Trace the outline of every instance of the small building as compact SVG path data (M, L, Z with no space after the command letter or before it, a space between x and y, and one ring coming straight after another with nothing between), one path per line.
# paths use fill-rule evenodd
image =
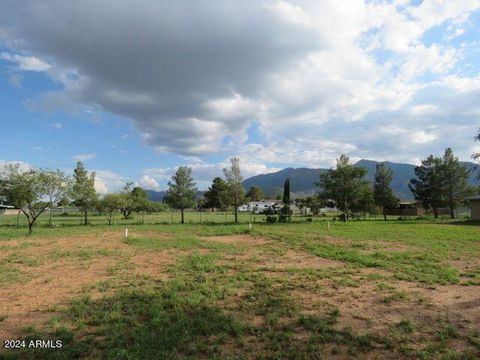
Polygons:
M476 196L469 197L465 199L469 203L470 213L470 219L473 221L480 221L480 195L476 195Z
M395 216L422 216L426 214L426 210L422 207L420 203L416 201L403 201L399 202L398 207L394 209L390 209L386 210L386 215Z

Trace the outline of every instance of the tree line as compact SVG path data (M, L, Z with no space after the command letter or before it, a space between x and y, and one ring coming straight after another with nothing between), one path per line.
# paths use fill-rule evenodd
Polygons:
M0 193L13 205L23 213L27 220L29 231L32 232L34 226L40 215L48 209L56 208L62 206L73 206L78 208L82 215L84 224L88 225L88 215L90 211L95 210L105 215L109 224L113 224L115 213L120 212L125 220L129 218L134 211L143 214L162 210L162 205L149 200L146 192L139 187L133 187L133 183L129 182L118 192L107 194L101 198L95 189L95 172L88 173L82 162L77 162L72 179L59 170L31 169L23 172L18 164L8 164L5 168L0 183Z
M318 197L325 201L333 201L336 206L342 213L342 219L347 222L354 212L359 211L370 212L374 206L380 207L386 221L387 211L398 207L399 200L395 195L391 185L393 178L393 171L381 163L377 164L373 187L365 178L368 169L361 167L355 167L346 155L342 155L337 161L336 168L330 170L320 176L320 180L317 184L321 189ZM436 219L440 208L448 207L451 218L455 218L455 210L465 197L476 193L479 189L468 184L470 170L459 162L458 158L453 153L452 148L447 148L441 157L430 156L422 161L420 166L415 167L415 177L410 180L408 185L415 199L427 210L432 210Z
M113 224L116 213L121 213L124 219L128 219L134 211L143 215L165 209L165 204L181 211L181 223L184 223L184 210L193 207L226 209L233 206L235 217L235 223L238 223L238 207L248 201L256 201L266 197L261 188L254 186L246 193L243 187L239 157L230 158L230 165L223 169L224 178L216 177L202 198L197 201L196 196L198 191L190 168L186 166L179 167L168 183L164 204L150 201L145 191L129 182L120 191L99 197L95 189L95 172L88 172L82 162L77 162L72 179L59 170L31 169L22 172L18 164L7 165L0 179L0 194L25 215L30 233L39 217L47 209L71 205L77 207L81 211L84 224L88 224L88 213L95 209L106 216L108 224ZM290 218L290 204L294 203L300 208L310 208L314 214L323 206L336 206L342 213L342 220L347 221L357 212L372 213L376 207L381 208L386 221L388 211L397 207L399 202L391 186L393 179L393 171L382 163L377 164L373 185L366 180L367 168L355 167L347 155L340 155L335 167L320 175L319 181L315 185L319 187L319 192L314 196L292 201L290 197L290 181L286 178L283 197L279 196L283 203L279 217L284 221ZM409 187L414 197L425 209L433 211L435 217L438 217L438 209L448 207L451 217L455 218L455 210L465 197L475 193L479 189L468 185L469 171L453 153L452 148L447 148L442 156L438 157L431 155L425 159L415 169L415 178L410 180ZM475 139L480 142L480 129ZM472 158L480 159L480 154L474 154Z
M199 202L199 206L205 208L220 208L225 209L233 205L234 210L235 223L238 223L238 207L245 202L245 192L242 183L243 179L240 169L240 161L238 157L234 157L230 159L230 166L223 169L224 179L217 177L213 180L212 186L205 192L204 199ZM166 193L165 202L172 207L181 211L181 223L184 224L184 210L196 206L196 199L197 188L192 176L192 171L190 167L183 166L178 168L176 172L168 183L168 188Z

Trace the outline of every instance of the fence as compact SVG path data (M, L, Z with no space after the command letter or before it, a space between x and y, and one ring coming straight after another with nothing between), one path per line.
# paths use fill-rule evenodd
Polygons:
M118 212L113 216L112 225L131 224L157 224L180 223L181 219L181 213L177 210L171 210L158 213L149 214L133 213L128 219L124 219L122 214ZM73 209L55 209L45 211L37 221L37 225L66 226L80 225L84 223L83 214L79 210ZM185 223L199 224L216 223L233 223L235 219L234 211L218 211L214 212L204 211L184 211ZM18 210L14 210L16 216L0 216L0 225L12 225L27 226L27 221L23 214L18 215ZM245 213L238 212L238 223L261 223L266 221L266 215L261 214ZM88 223L91 225L108 225L108 220L107 216L94 212L88 212ZM321 218L325 218L325 215L316 216L295 214L291 216L290 221L294 222L311 221L317 220Z

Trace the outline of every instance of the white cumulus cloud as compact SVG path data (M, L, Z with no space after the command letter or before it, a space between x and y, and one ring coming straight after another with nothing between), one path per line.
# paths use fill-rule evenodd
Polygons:
M84 162L95 158L96 156L96 154L94 153L87 153L83 154L79 154L72 157L75 161L80 161Z
M114 7L99 0L85 2L5 0L0 17L0 58L13 63L21 70L45 72L63 88L30 99L27 103L31 110L102 113L107 112L130 120L144 142L158 151L198 157L218 152L244 155L246 163L265 162L330 165L341 151L359 157L411 160L452 145L464 159L471 147L471 137L478 125L480 85L477 69L465 74L467 59L478 53L480 43L468 40L469 35L478 33L478 24L470 24L470 19L480 8L479 0L433 0L414 3L410 1L319 0L213 0L206 2L179 0L174 2L122 0ZM465 130L463 134L449 135L460 126ZM262 153L250 151L257 145L261 147ZM252 127L258 130L257 137L252 139ZM461 46L457 40L466 38Z

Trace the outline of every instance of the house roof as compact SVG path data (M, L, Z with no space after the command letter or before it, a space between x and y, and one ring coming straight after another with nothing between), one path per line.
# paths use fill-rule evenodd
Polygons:
M468 197L463 200L471 201L480 200L480 195L476 195L474 196Z

